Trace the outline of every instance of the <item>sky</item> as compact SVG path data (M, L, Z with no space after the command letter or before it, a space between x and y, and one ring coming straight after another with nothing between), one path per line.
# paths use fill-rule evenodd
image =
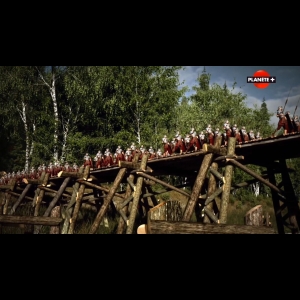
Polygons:
M205 66L205 71L211 75L210 84L216 83L222 86L225 82L230 90L235 80L237 83L233 92L237 93L240 92L247 95L245 102L248 107L254 108L254 104L261 105L263 98L265 98L268 110L274 115L270 118L270 123L277 127L278 119L276 113L278 106L284 106L287 98L289 98L285 108L285 112L290 111L292 116L297 105L296 115L300 115L300 66ZM180 81L184 81L183 85L187 85L191 90L185 94L187 97L194 93L192 86L198 85L197 78L202 73L204 66L185 66L184 69L179 71ZM268 72L272 76L276 76L276 82L263 89L255 87L253 83L247 83L247 76L253 76L256 71L263 70Z

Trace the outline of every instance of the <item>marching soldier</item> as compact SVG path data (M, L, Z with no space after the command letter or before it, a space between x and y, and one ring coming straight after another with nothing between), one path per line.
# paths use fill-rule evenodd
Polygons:
M152 147L151 145L148 152L149 152L149 160L156 158L156 155L153 148Z
M255 140L255 136L253 130L250 130L249 135L248 133L249 137L249 141L254 141Z
M228 120L224 123L225 136L224 134L225 139L224 137L224 142L225 146L227 146L228 138L231 137L232 137L232 129L230 128L230 124Z
M214 145L214 134L212 130L211 125L207 125L209 126L206 128L208 143L211 145Z
M245 143L249 142L249 137L246 130L245 126L244 125L240 131L241 137L242 137L242 141Z
M234 124L234 126L232 128L233 137L237 138L236 139L236 144L242 144L243 141L240 133L236 124Z
M91 169L93 166L93 162L90 156L89 157L89 153L86 153L84 157L84 165L83 163L84 167L88 165L89 165Z
M288 124L287 119L284 115L283 110L284 109L280 106L277 111L277 116L279 119L278 124L276 130L273 135L275 137L282 135L286 135L288 132Z
M131 162L132 160L132 152L131 148L127 148L126 152L125 153L125 161Z
M300 121L298 116L297 114L294 118L295 128L296 128L296 132L300 132Z
M162 137L162 142L164 149L163 156L166 157L171 155L172 154L172 150L170 145L168 141L168 139L166 135L164 135L163 139Z
M204 144L207 142L206 137L203 131L201 131L199 135L199 141L202 149L203 145Z
M161 149L158 149L158 150L156 154L157 159L158 158L162 158L163 157L163 153L162 153Z

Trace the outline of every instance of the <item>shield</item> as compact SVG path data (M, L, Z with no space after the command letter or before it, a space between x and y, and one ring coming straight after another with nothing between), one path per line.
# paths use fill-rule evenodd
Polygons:
M290 115L287 113L286 112L285 116L287 120L288 126L288 128L287 133L296 132L295 127L294 129L294 125L290 118Z

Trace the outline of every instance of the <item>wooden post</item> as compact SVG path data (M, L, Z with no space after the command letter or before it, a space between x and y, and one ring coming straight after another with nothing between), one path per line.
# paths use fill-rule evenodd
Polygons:
M115 193L119 186L126 173L126 168L121 168L118 173L112 186L108 194L104 200L104 202L99 211L90 229L89 234L95 234L110 204L113 198Z
M3 214L6 215L8 210L8 206L11 199L11 194L7 193L6 192L5 197L6 200L3 208ZM12 192L15 188L16 181L17 180L13 179L12 180L11 179L9 183L10 187L10 189Z
M292 183L287 169L286 160L284 159L279 160L282 170L282 182L283 180L285 194L287 198L286 204L287 204L288 213L290 225L292 226L291 230L293 234L299 233L300 219L300 213L298 201L296 197Z
M204 224L196 222L181 222L183 221L175 222L170 222L163 220L155 220L148 218L147 229L147 234L277 234L272 227L262 226L235 225L223 224Z
M228 164L225 168L225 181L221 200L220 209L219 221L222 225L227 223L227 213L228 207L231 188L232 177L233 171L233 166ZM227 155L234 155L235 153L236 138L232 137L231 136L228 140L227 151Z
M140 198L143 183L144 179L141 175L137 179L136 186L136 190L134 194L131 211L130 214L128 222L129 223L126 230L126 234L131 234L133 233L133 229L136 217L137 209ZM143 155L141 162L140 168L143 170L145 170L147 166L148 155ZM136 173L139 175L142 173L138 172Z
M198 173L196 178L192 192L186 206L183 216L182 221L184 221L189 222L195 209L196 204L199 198L199 195L205 180L207 173L212 161L214 154L212 153L206 153L204 157ZM218 144L221 142L217 141L223 137L219 136L215 139Z
M51 212L50 217L55 218L60 218L61 211L61 207L59 206L57 206L53 208ZM50 234L59 234L60 232L60 226L58 225L56 226L51 226L50 229Z
M65 189L71 178L69 177L68 177L64 179L64 181L59 189L57 193L53 199L50 203L48 207L43 215L44 217L48 217L50 214L52 210L58 201L61 197ZM40 231L42 227L43 226L37 226L34 231L34 234L38 234Z
M280 203L279 194L272 189L271 190L272 197L273 203L273 205L275 216L277 228L279 234L285 234L285 233L282 216L282 211ZM276 186L276 182L275 175L273 171L271 166L270 165L267 169L267 170L269 177L269 182L275 186Z
M45 192L44 190L40 190L37 196L35 201L35 205L34 216L38 216L41 203L44 196ZM43 185L47 185L48 179L49 181L50 174L48 173L46 173L43 180Z
M68 234L73 234L79 211L81 206L82 200L83 194L84 196L85 187L85 183L81 183L80 185L76 199L75 205L72 216L70 220L69 231L68 229ZM87 178L89 177L90 167L88 164L84 169L83 178Z
M129 205L126 205L130 202L128 200L128 203L118 210L120 211L121 217L120 217L117 229L117 234L123 234L127 225L127 221L126 219L126 223L124 219L125 216L127 220L127 217L128 209ZM131 187L129 183L128 183L126 188L125 197L124 197L125 199L129 198L132 193ZM133 159L133 163L137 163L139 159L139 154L136 154ZM133 183L135 176L136 175L131 174L128 176L128 180L132 181ZM133 200L133 195L132 198Z
M74 209L74 205L76 201L76 199L78 192L80 184L79 182L75 182L73 186L73 192L70 200L65 210L65 218L61 234L67 234L69 229L71 217L72 214ZM78 173L83 175L84 166L81 166L78 172Z
M215 198L210 201L207 200L209 200L209 196L213 195L216 189L216 179L214 175L218 175L217 179L218 178L222 180L223 183L224 181L224 177L219 175L218 171L217 173L218 168L218 164L217 162L213 162L211 165L209 170L211 171L210 175L209 176L208 187L207 194L208 198L206 200L205 204L206 209L213 212L213 202ZM203 222L206 223L211 223L211 221L208 215L206 213L204 216ZM215 144L216 148L219 148L221 145L221 139L217 139Z

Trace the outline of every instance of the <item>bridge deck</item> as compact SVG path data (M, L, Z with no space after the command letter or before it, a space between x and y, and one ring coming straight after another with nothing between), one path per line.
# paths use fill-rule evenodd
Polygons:
M250 164L266 166L276 160L300 157L300 133L299 133L273 138L268 138L236 146L235 155L244 156L244 160L238 161L245 165ZM207 153L202 150L199 151L180 155L176 155L169 157L149 160L147 164L154 171L151 175L155 176L162 175L170 175L192 177L197 175L205 153ZM100 182L113 182L120 168L118 167L111 167L109 168L93 170L90 173L98 178Z

